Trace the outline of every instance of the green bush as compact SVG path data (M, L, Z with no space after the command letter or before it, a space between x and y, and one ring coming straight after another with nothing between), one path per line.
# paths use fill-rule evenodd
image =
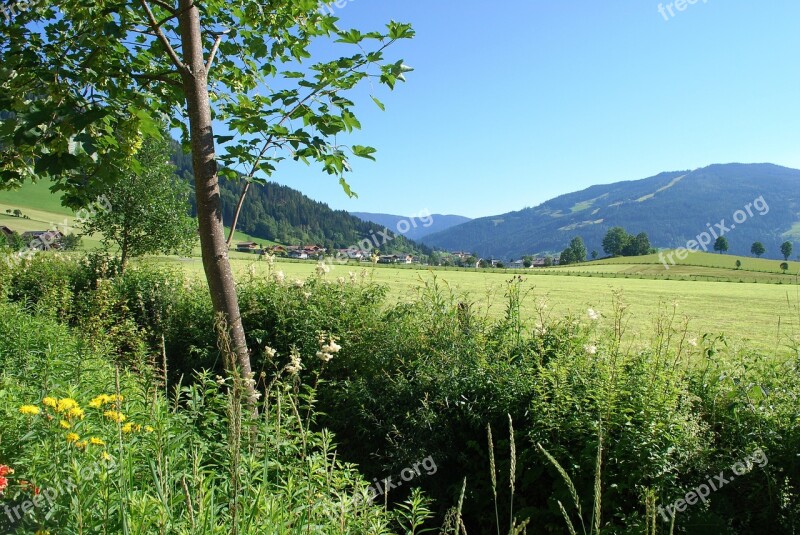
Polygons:
M32 318L18 307L0 304L2 335L0 385L0 464L16 470L2 494L4 513L0 519L2 533L29 533L36 530L80 533L305 533L313 527L314 533L390 534L390 525L400 527L419 523L430 515L420 496L395 515L356 497L366 493L367 484L354 469L337 459L330 432L309 430L308 423L314 421L313 392L302 386L293 374L260 386L267 392L257 415L241 409L241 379L223 379L208 373L198 373L191 385L176 387L168 397L152 375L115 370L100 352L48 318Z

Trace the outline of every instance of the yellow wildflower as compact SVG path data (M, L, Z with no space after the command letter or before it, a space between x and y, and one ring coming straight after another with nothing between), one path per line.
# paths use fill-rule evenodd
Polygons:
M57 400L55 398L49 397L45 397L42 401L42 405L52 408L56 408L57 404Z
M103 445L107 444L101 439L96 437L91 437L90 439L90 443L93 445Z
M155 429L151 426L147 425L146 427L145 425L145 431L149 433L152 433L154 430Z
M65 412L70 410L70 409L79 407L78 403L74 399L70 398L64 398L59 400L58 399L56 410L59 412Z
M104 451L102 455L103 460L106 461L112 461L113 459L113 457L106 451Z
M75 443L75 446L80 449L86 449L87 445L87 441L83 441Z
M114 410L109 410L104 412L104 416L110 420L120 423L126 420L126 416L119 412Z
M72 432L66 434L66 440L69 442L73 443L77 443L80 437L76 433Z
M71 428L71 424L68 421L62 420L59 423L60 427L63 429L69 429Z
M92 399L88 405L92 408L100 408L105 405L119 401L120 402L124 400L123 396L119 395L111 395L101 394Z
M67 412L67 416L70 418L78 418L83 419L85 415L85 414L84 410L79 408L80 407L73 407Z
M46 530L37 530L35 533L35 535L50 535L50 531Z
M24 405L20 407L19 412L25 415L37 415L40 413L40 409L36 406L32 405Z

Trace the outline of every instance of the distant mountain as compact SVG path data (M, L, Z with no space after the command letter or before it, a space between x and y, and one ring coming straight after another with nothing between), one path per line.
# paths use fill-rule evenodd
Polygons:
M392 231L390 240L381 234L385 227L364 221L342 210L333 210L327 204L310 199L299 191L272 182L252 186L247 194L236 229L257 238L274 241L286 245L322 245L329 249L337 248L362 247L362 241L371 238L378 243L381 253L397 253L428 254L432 251L426 246L414 242ZM226 226L231 225L243 182L233 182L220 177L220 186L223 205L223 220ZM194 187L194 180L190 155L184 153L176 141L171 160L176 167L176 173ZM193 194L190 198L193 214L197 212Z
M572 237L582 236L589 252L596 250L602 255L602 238L610 227L621 226L631 233L647 232L653 246L660 248L682 247L711 227L717 233L722 231L716 227L723 219L731 254L749 255L752 242L761 241L767 249L765 257L780 258L779 245L786 240L795 242L795 256L800 250L800 171L770 164L728 164L711 166L693 171L666 172L646 179L593 186L582 191L561 196L535 207L496 216L477 219L425 237L421 241L437 249L473 251L484 257L517 258L525 254L555 253L564 249Z
M386 214L358 212L351 212L352 215L362 220L374 223L400 233L411 240L418 240L430 234L442 231L457 225L471 221L471 219L466 217L457 215L421 214L410 217Z

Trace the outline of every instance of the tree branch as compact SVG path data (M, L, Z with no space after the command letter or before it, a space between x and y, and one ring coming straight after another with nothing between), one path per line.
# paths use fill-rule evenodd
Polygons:
M191 73L188 68L180 59L164 33L162 31L149 5L147 0L139 0L146 13L148 19L152 28L161 42L170 58L179 70L184 73ZM164 8L163 3L158 0L152 0Z
M206 65L206 72L209 72L214 60L220 44L223 36L222 34L218 34L213 45L208 58Z
M153 3L161 7L174 15L177 15L178 11L178 10L166 2L162 0L151 0Z
M178 80L169 77L170 74L174 74L174 72L162 72L164 73L142 74L133 74L132 77L136 79L147 80L151 80L158 81L177 87L182 87L182 83Z

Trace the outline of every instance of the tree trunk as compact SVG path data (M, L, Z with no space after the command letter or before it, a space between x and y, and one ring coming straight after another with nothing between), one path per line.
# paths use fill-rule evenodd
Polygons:
M236 292L235 283L230 265L222 218L222 203L218 181L217 168L206 67L203 50L199 12L194 0L180 0L179 23L181 37L183 60L190 72L182 74L190 125L190 133L198 220L203 264L215 312L224 319L230 342L247 389L245 396L253 402L254 386L250 379L252 375L249 355Z

